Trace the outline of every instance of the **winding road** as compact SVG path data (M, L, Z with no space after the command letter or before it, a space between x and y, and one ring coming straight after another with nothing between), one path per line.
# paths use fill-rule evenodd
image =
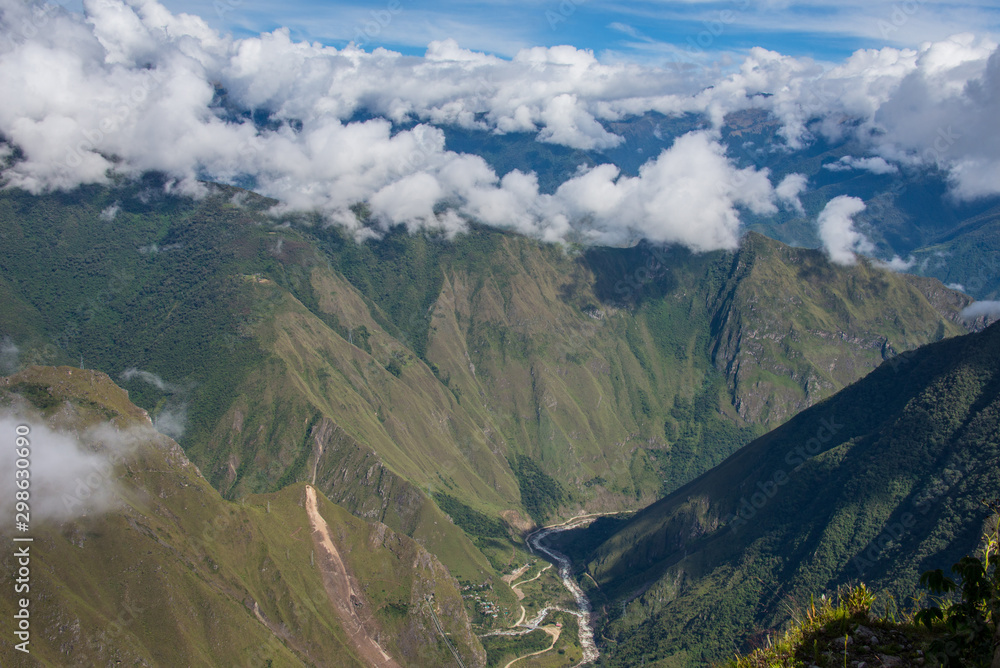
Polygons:
M552 640L550 646L542 650L524 655L516 658L508 662L503 668L509 668L517 662L527 658L545 653L553 649L560 636L561 632L560 628L544 627L541 629L551 636Z
M542 622L551 611L560 611L575 615L578 619L579 640L583 653L581 660L574 668L591 664L600 656L594 640L593 629L591 625L591 606L589 600L571 576L569 559L563 554L543 543L544 539L553 534L586 525L603 515L616 513L592 513L573 517L560 523L541 528L528 535L527 542L530 550L534 553L539 553L557 567L559 576L564 586L573 596L577 609L573 610L557 606L550 606L543 609L530 620L524 621L525 613L523 605L521 617L512 629L487 633L483 636L508 636L523 635L540 628L551 635L550 627L541 627ZM522 659L549 651L555 646L554 642L548 649L522 656L507 664L507 666ZM533 578L513 585L512 589L537 578L546 568Z

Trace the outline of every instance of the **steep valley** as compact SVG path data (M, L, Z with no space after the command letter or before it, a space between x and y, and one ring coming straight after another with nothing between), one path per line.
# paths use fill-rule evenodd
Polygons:
M882 596L879 604L904 614L920 591L917 583L923 571L947 567L976 550L992 512L983 502L995 499L1000 488L1000 324L982 332L949 339L889 360L872 373L748 445L715 468L597 538L582 536L561 549L571 551L586 574L579 579L604 615L600 628L616 647L609 665L687 665L720 659L804 610L812 596L835 591L839 586L864 581Z
M791 247L750 232L736 251L695 254L677 247L604 248L550 245L477 225L453 238L396 228L363 242L302 216L275 221L265 212L273 202L234 188L213 185L211 195L200 201L165 194L155 175L140 181L36 197L13 189L0 192L0 231L7 251L0 260L0 336L18 352L3 371L10 374L34 364L87 366L108 373L161 431L175 437L223 507L236 509L268 502L297 514L308 483L335 505L327 506L351 532L385 531L408 550L426 550L427 569L444 568L453 587L480 587L492 592L490 617L466 599L467 615L477 634L514 624L520 614L516 595L500 577L531 556L524 536L536 526L583 513L635 511L679 490L748 443L908 350L967 331L958 314L972 299L931 280L893 273L864 260L849 268L831 264L820 251ZM395 660L425 650L451 656L429 627L412 636L412 645L385 648ZM311 630L302 628L279 640L283 651L302 659ZM480 641L470 637L459 651L474 665L483 658ZM406 610L419 609L424 590L413 583ZM264 620L283 618L254 595ZM341 624L330 609L323 624Z

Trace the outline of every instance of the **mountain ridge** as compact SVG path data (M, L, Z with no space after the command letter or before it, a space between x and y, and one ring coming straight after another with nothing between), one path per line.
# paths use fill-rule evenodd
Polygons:
M888 591L902 606L924 570L946 566L976 548L987 513L978 502L1000 487L1000 445L996 438L1000 407L1000 324L980 332L938 342L888 360L875 371L745 447L717 467L637 514L582 560L601 590L590 589L610 611L623 602L625 612L609 616L603 632L620 641L612 655L612 665L631 665L626 661L658 659L666 665L688 665L709 657L721 658L733 645L749 642L756 629L771 628L786 619L785 606L862 578L873 588Z
M154 175L134 183L36 197L8 190L0 194L0 231L7 244L0 275L24 309L37 314L2 329L24 361L81 362L113 373L160 428L174 434L212 485L231 501L306 481L357 517L382 523L431 551L461 582L491 583L504 619L516 620L516 596L500 578L525 551L522 532L553 517L639 508L680 487L800 408L820 400L893 353L962 331L953 318L971 299L928 281L915 282L861 260L853 267L831 266L818 251L790 248L750 232L739 251L698 254L644 244L628 249L554 246L475 225L454 239L396 229L360 244L346 232L293 217L274 225L267 200L234 188L217 187L199 202L165 193ZM477 517L504 518L501 532ZM802 287L803 270L823 285ZM768 297L776 284L786 288L778 300Z
M93 484L115 487L113 505L57 521L36 518L32 524L31 617L35 634L30 653L40 665L136 661L165 665L188 663L314 665L336 655L341 665L368 665L362 641L374 636L398 661L450 665L454 660L447 643L437 631L428 606L435 606L469 665L484 665L484 654L472 632L456 582L440 562L413 541L378 523L366 523L311 492L303 483L273 493L226 503L205 481L175 442L153 431L146 415L103 373L70 368L32 367L0 383L0 402L18 411L35 432L48 422L60 430L74 429L91 453L103 453L116 434L132 434L131 446L108 459L109 474ZM332 537L344 558L335 569L322 572L354 582L348 604L323 588L319 538L314 546L302 501L312 497L313 521L329 522L328 544ZM76 482L74 508L89 508L91 469ZM7 642L0 653L5 665L27 665ZM5 555L4 581L16 572L11 554ZM46 416L25 409L26 399L39 405ZM12 614L13 601L6 597L0 606ZM85 436L101 428L97 441ZM35 478L54 472L35 470ZM361 614L366 621L350 623Z

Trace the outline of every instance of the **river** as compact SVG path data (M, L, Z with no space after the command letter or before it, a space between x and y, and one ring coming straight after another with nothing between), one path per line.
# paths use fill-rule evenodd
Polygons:
M507 636L522 635L537 629L551 611L560 611L575 615L578 619L579 639L582 650L582 658L573 668L592 664L599 656L591 623L591 605L589 600L571 576L570 561L566 556L543 542L550 535L589 524L602 515L612 513L594 513L575 517L558 524L538 529L527 537L527 543L532 553L538 553L557 566L559 576L562 583L573 596L577 609L573 610L557 606L549 606L544 608L531 619L523 621L514 629L488 632L483 636Z
M543 540L552 534L578 527L597 518L595 514L577 517L557 525L543 528L529 535L527 541L530 549L543 555L557 565L559 576L563 584L573 596L578 610L576 611L566 610L578 616L579 638L583 653L582 659L576 666L584 666L592 663L600 656L594 640L593 629L591 625L591 603L572 576L569 559L558 551L544 544ZM544 610L542 615L536 617L539 624L548 610Z

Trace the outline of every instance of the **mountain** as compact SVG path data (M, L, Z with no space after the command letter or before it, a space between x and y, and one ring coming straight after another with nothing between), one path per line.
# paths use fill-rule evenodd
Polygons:
M878 157L871 167L870 147L852 138L852 129L846 126L839 141L824 139L822 131L816 131L806 147L790 148L781 133L784 124L776 117L763 109L747 109L727 114L719 131L728 156L740 166L769 170L775 183L793 172L807 177L810 188L802 197L803 211L788 210L760 217L744 211L747 228L794 246L821 247L815 218L829 201L843 194L863 199L867 209L855 218L856 227L874 244L876 256L887 260L895 256L911 263L906 271L951 283L980 300L995 299L1000 289L996 226L1000 202L995 196L961 202L950 194L949 175L936 169L889 163ZM651 112L614 121L602 121L603 128L623 138L617 147L601 150L580 150L536 141L534 133L511 133L500 136L486 132L441 125L449 150L482 156L499 175L515 170L538 173L541 191L551 192L581 168L612 163L626 175L635 176L645 162L670 148L678 136L712 126L707 116L691 113L672 116ZM813 130L822 122L818 118L808 124ZM943 141L955 141L945 133Z
M914 252L921 274L933 276L950 285L961 286L962 290L986 300L997 300L1000 295L1000 288L997 284L1000 269L1000 206L995 206L987 211L965 220L960 226L931 240L928 244Z
M923 570L946 568L977 547L988 511L980 501L995 498L1000 483L1000 325L995 324L984 331L935 343L891 358L866 377L804 411L733 455L720 465L622 523L611 523L611 535L589 552L577 548L577 557L585 566L591 597L605 612L603 635L609 639L610 665L691 665L723 657L752 641L756 633L779 625L812 597L858 579L890 594L904 608Z
M0 651L2 665L329 665L332 656L342 666L458 665L454 652L468 665L484 666L484 652L472 631L456 581L436 558L414 541L377 522L365 522L333 504L306 483L290 485L277 492L226 501L204 479L175 442L152 429L148 417L103 373L67 367L33 367L0 381L0 405L31 427L34 518L28 535L30 552L29 601L32 661L6 641ZM82 456L92 459L63 490L38 489L46 475L66 474ZM46 426L80 445L63 448L60 462L53 462L39 449L56 445L52 437L37 436ZM3 556L3 585L11 591L19 566L12 549ZM11 619L15 613L15 597L5 596L0 611ZM111 486L115 489L104 508L91 503ZM59 517L44 517L46 504L60 508ZM45 491L61 498L45 499Z
M69 363L106 370L150 414L157 428L172 436L225 499L277 491L295 482L309 482L348 511L417 540L463 582L493 582L505 612L515 618L514 595L498 577L524 547L518 532L551 516L639 508L693 479L761 433L836 391L898 352L962 332L956 313L971 300L932 281L887 272L863 261L852 267L832 266L819 251L791 248L751 233L736 252L693 254L677 247L583 248L553 246L476 225L454 239L395 228L361 244L340 228L297 217L276 221L265 213L274 202L234 188L214 186L201 201L169 194L154 174L142 180L35 197L13 189L0 192L0 281L6 301L0 321L9 366Z

